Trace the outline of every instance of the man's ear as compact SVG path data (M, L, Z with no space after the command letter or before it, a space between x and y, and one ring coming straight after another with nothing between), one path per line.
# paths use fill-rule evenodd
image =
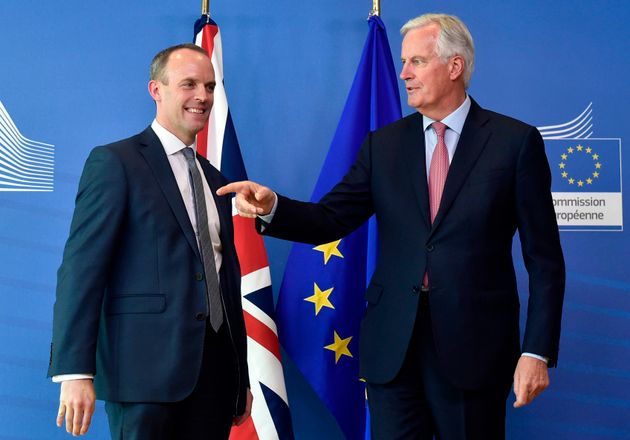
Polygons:
M161 101L161 84L159 81L155 80L150 80L148 84L148 89L149 93L153 99L153 100L157 102Z
M451 80L455 80L464 74L465 66L465 62L463 58L459 55L454 55L449 61L449 76Z

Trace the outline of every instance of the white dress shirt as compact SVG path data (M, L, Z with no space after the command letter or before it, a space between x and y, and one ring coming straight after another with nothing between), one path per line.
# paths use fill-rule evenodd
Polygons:
M178 138L159 124L155 119L151 125L151 127L159 138L163 146L181 194L190 220L198 242L199 241L194 202L194 197L186 159L182 151L185 148L191 148L196 152L196 140L192 145L187 146ZM222 247L220 239L220 223L217 208L210 188L205 178L202 179L211 239L212 242L217 272L219 272L222 264ZM205 176L197 160L196 161L197 167L201 175Z

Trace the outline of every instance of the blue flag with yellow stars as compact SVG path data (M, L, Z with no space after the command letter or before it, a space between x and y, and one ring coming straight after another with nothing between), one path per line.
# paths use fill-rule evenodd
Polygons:
M557 222L560 230L573 231L593 231L600 230L623 231L623 213L621 167L621 138L588 138L576 139L565 138L555 139L545 139L546 151L552 172L552 193Z
M552 192L581 192L588 193L621 192L621 161L620 144L618 139L608 139L590 138L588 139L553 139L545 141L547 153L553 175Z
M294 244L288 260L277 304L277 319L281 344L335 418L346 438L350 440L363 439L365 434L365 387L359 376L358 351L360 321L365 308L364 296L366 284L368 258L372 251L368 252L368 223L341 240L316 246L301 244ZM398 120L401 116L397 78L384 24L377 15L368 19L369 31L358 68L335 135L311 199L316 202L343 177L354 161L363 140L369 132Z

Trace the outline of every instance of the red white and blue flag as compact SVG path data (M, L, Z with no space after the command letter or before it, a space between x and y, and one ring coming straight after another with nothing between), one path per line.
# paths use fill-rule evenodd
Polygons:
M231 430L230 440L273 440L290 440L294 438L288 404L274 314L274 307L269 266L263 239L255 231L254 220L239 217L233 207L233 218L236 248L241 268L242 284L241 291L244 317L247 332L248 358L251 391L254 397L251 416L246 423ZM197 135L197 148L199 153L205 157L231 181L246 180L247 176L227 101L224 84L221 35L217 25L208 15L203 15L194 26L195 44L207 50L214 68L216 84L214 92L214 102L207 127Z

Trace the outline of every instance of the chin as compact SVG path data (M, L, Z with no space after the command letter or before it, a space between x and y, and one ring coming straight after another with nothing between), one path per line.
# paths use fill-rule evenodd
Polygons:
M202 124L198 124L190 127L190 131L196 135L199 132L205 127L207 121Z

